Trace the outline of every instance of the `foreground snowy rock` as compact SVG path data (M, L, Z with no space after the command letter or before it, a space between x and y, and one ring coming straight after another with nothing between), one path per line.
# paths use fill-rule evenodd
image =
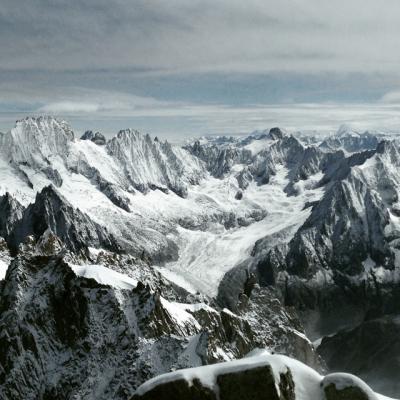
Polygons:
M323 377L302 363L281 355L275 355L264 351L254 353L240 360L214 365L182 370L159 376L147 382L140 386L131 400L154 400L164 398L179 400L193 399L200 400L248 400L253 399L264 400L383 400L388 398L374 393L364 382L352 375L336 373Z

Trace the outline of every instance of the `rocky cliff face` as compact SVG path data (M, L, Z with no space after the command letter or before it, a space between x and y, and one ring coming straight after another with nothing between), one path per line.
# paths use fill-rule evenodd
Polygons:
M193 367L242 356L258 345L267 343L244 317L225 310L219 310L203 303L181 303L183 297L188 301L190 296L181 289L176 291L172 285L156 275L143 264L136 267L149 272L144 281L120 281L112 275L112 270L99 266L87 267L86 274L81 273L84 267L68 263L63 258L74 259L73 253L65 256L65 251L60 253L60 240L47 232L37 243L32 238L31 245L20 249L20 253L12 262L0 287L0 395L6 399L22 397L26 399L60 399L80 397L91 399L126 399L144 381L156 375L178 368ZM110 260L113 267L133 269L127 260L118 262ZM97 274L102 278L92 279ZM275 339L272 334L267 340Z

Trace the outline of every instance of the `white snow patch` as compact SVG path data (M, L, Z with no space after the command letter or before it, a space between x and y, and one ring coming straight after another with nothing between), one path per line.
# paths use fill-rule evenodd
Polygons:
M0 259L0 280L3 280L5 277L9 264L4 261Z
M124 274L115 271L102 265L79 265L69 264L70 268L73 270L76 275L96 280L98 283L111 286L120 289L127 289L129 290L135 288L137 285L137 281L130 277Z
M169 281L174 283L182 288L186 290L190 293L195 294L197 291L195 287L190 284L184 277L166 268L158 266L153 266L153 268L164 276Z
M244 146L243 148L251 151L252 155L255 155L266 149L267 149L276 141L269 139L271 138L263 138L261 139L255 139L250 143Z
M168 312L171 316L180 326L184 326L189 324L196 328L200 330L202 328L197 321L190 313L186 311L185 306L187 305L180 303L174 302L170 302L162 297L160 299L163 306Z

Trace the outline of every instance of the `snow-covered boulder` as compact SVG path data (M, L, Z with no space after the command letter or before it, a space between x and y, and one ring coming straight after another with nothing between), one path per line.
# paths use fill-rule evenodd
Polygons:
M376 393L365 383L360 379L352 375L337 373L323 377L307 366L295 360L282 355L271 354L266 351L255 351L243 359L209 366L181 370L156 377L146 382L137 389L131 400L156 400L160 399L183 400L195 399L200 400L370 400L389 399Z
M225 363L177 371L154 378L140 386L131 400L156 400L160 399L189 400L249 400L253 399L262 400L295 400L295 385L291 370L284 362L284 357L280 360L279 356L264 355L262 356L245 358L241 360Z
M379 400L379 398L365 382L353 375L344 373L334 373L329 375L328 375L322 380L321 384L325 394L326 400Z

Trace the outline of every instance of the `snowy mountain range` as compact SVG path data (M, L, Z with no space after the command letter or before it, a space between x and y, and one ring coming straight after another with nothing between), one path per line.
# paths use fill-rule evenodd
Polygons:
M0 138L0 399L101 399L158 398L157 386L201 373L216 376L214 367L201 367L223 361L222 370L246 373L246 361L233 361L261 347L269 350L251 363L258 367L272 366L272 375L288 386L287 395L270 398L300 400L317 388L335 386L340 392L344 381L364 392L353 399L372 399L376 392L399 397L400 339L400 143L393 137L341 127L336 135L312 140L274 128L244 137L201 138L181 148L132 130L123 130L108 141L100 132L87 131L79 140L67 122L50 117L27 117ZM157 384L146 385L146 380L178 369L195 367L170 378L158 378ZM327 375L335 370L358 375L366 384L355 378ZM185 383L180 400L192 397ZM287 364L291 376L277 373ZM273 355L269 352L283 353L300 361ZM347 398L334 393L327 400Z

